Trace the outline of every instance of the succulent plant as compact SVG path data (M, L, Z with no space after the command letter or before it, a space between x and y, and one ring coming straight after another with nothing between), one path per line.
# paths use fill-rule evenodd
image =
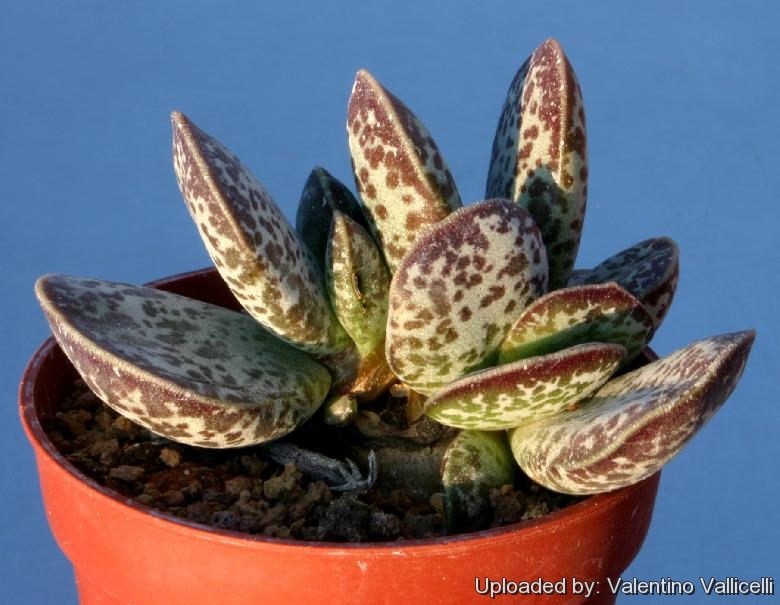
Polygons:
M407 422L400 432L408 437L420 423L441 428L445 440L439 480L451 529L481 516L489 489L511 481L518 467L538 484L566 494L592 494L630 485L657 471L682 448L728 397L742 373L755 333L749 330L699 340L664 358L631 368L665 317L678 283L678 248L666 237L645 240L589 270L574 270L586 204L588 171L583 103L575 74L557 42L547 39L519 69L510 86L493 143L485 200L464 205L440 151L416 115L366 71L358 72L348 106L347 131L358 197L323 168L314 168L304 187L293 227L263 187L233 153L178 112L173 114L173 161L179 187L214 264L246 312L235 312L152 288L58 275L42 276L35 289L56 338L86 382L105 403L158 435L195 446L218 448L264 444L270 456L299 462L304 472L323 473L336 489L367 489L375 479L373 452L365 479L355 463L334 460L279 439L306 424L345 426L366 424L366 407L401 397Z

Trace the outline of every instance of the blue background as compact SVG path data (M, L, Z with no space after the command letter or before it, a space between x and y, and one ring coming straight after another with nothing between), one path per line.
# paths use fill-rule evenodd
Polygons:
M345 109L356 69L366 67L419 114L437 141L466 201L481 198L493 134L506 89L519 64L546 36L558 38L574 66L584 93L591 159L589 207L578 266L584 267L647 237L666 234L681 244L681 280L675 304L653 344L662 355L707 335L754 327L759 335L743 381L722 411L664 472L654 520L644 548L625 576L647 580L737 576L749 580L780 573L778 510L778 298L778 106L780 102L778 4L771 1L643 2L404 2L243 2L76 0L7 3L0 21L0 259L4 280L0 345L2 485L0 489L0 584L5 602L27 604L76 602L70 566L50 536L41 503L32 453L17 419L16 388L25 362L49 332L32 294L33 279L47 271L138 282L210 264L175 185L170 158L170 110L180 109L242 157L291 218L308 170L319 164L352 185L345 136ZM709 603L700 588L693 597L626 597L620 602ZM714 602L743 602L731 596Z

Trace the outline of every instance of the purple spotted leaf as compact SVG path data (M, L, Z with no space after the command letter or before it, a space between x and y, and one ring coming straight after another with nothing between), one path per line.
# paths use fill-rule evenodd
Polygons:
M625 364L631 361L646 345L654 330L654 319L638 299L614 282L605 284L585 285L555 290L534 301L520 314L501 345L498 363L506 363L528 357L550 353L578 344L590 342L602 342L620 344L626 349Z
M296 221L295 226L304 241L317 259L324 259L328 240L328 231L326 226L331 224L334 211L339 211L358 223L368 231L368 222L358 201L349 189L323 168L317 167L312 170L303 188L296 215Z
M635 483L656 472L683 448L697 432L715 413L730 394L739 380L754 338L754 331L721 335L698 341L668 356L610 381L576 410L519 427L511 432L510 439L514 457L527 475L540 484L556 491L573 494L588 494L608 491Z
M390 367L400 379L419 392L429 394L450 381L490 363L511 324L523 307L547 290L547 265L545 252L538 229L528 213L509 200L487 200L460 209L422 233L404 258L392 280L386 338L386 354Z
M653 318L655 330L661 324L671 304L677 286L679 274L679 249L674 241L666 237L659 237L645 240L605 260L592 270L586 271L577 271L569 280L568 286L616 282L642 302Z
M238 447L274 440L296 429L314 413L326 397L331 381L328 371L308 355L278 339L247 315L153 288L49 274L36 283L36 294L57 340L88 386L115 411L160 435L176 441L204 447Z
M318 262L263 187L232 153L216 140L201 130L181 113L172 115L174 167L181 192L212 259L221 275L244 308L258 321L286 341L314 355L343 355L354 346L334 315L327 298L323 276Z
M436 223L461 206L461 200L451 175L434 141L425 127L409 108L380 84L366 70L360 70L357 75L349 102L347 127L349 144L357 188L374 226L375 233L383 250L388 265L393 273L419 233L428 225Z
M516 200L529 210L539 226L548 252L551 290L565 285L576 259L585 212L588 174L584 110L579 86L572 68L557 41L550 39L539 46L517 72L508 92L494 139L485 197L501 197Z
M471 431L462 431L455 438L444 453L442 464L442 479L444 499L444 512L445 524L449 532L462 531L474 531L488 526L493 511L489 496L491 490L500 488L503 484L513 484L516 468L505 434L501 432Z
M338 319L355 343L360 354L365 357L383 343L387 316L390 275L381 253L371 236L361 225L336 209L333 214L326 251L326 280L332 304Z
M566 411L591 394L608 380L619 366L625 355L625 349L619 345L599 343L579 345L553 353L525 359L472 373L450 383L426 400L424 413L442 424L463 429L499 430L515 427Z

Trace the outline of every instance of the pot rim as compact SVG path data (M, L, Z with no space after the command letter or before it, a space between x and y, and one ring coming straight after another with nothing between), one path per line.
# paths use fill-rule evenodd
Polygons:
M140 503L100 484L83 473L59 451L43 429L36 407L35 385L50 364L75 372L54 338L50 336L36 350L25 367L19 386L19 411L24 431L36 451L36 456L44 456L84 486L96 498L107 504L124 508L127 515L143 515L172 532L193 532L206 540L223 540L248 547L260 543L281 548L331 550L335 553L354 554L367 551L403 554L422 554L445 545L449 548L461 546L465 548L475 542L506 539L519 532L531 534L555 531L556 527L585 522L605 507L613 507L633 496L634 490L651 489L653 494L660 479L660 471L633 485L609 492L588 496L578 502L538 518L479 531L429 538L405 539L400 541L347 543L322 541L309 541L263 536L216 528L171 515ZM179 278L201 274L209 270L196 270L150 282L149 286L164 286ZM654 358L655 354L647 348L648 356Z

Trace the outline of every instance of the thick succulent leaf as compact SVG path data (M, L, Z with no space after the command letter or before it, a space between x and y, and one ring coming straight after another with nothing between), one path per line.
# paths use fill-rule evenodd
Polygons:
M423 227L436 223L461 206L461 201L451 175L434 141L425 127L409 108L383 87L364 69L357 74L348 107L348 137L357 188L374 224L376 235L381 244L389 267L393 273Z
M755 335L752 331L721 335L696 342L664 358L610 381L577 410L516 428L511 434L511 447L518 464L535 481L553 490L573 494L588 494L609 491L635 483L656 472L683 448L701 427L710 419L733 390L743 370Z
M548 253L551 290L564 286L573 267L579 245L586 204L588 174L584 110L579 86L573 70L558 43L551 38L538 47L518 71L509 89L496 132L487 182L486 197L501 197L516 200L529 210L539 226Z
M558 352L526 359L472 373L447 385L426 401L424 413L442 424L463 429L497 430L513 428L526 423L532 423L549 416L565 412L590 395L605 383L620 365L626 350L618 344L590 343L572 347Z
M369 233L347 215L334 210L326 253L326 277L328 289L337 318L355 343L361 355L366 356L383 342L387 316L390 275L380 251Z
M289 343L316 355L341 354L352 347L351 341L336 319L328 300L319 264L263 187L228 149L194 125L182 113L172 115L174 165L180 189L212 259L223 278L244 308L257 320Z
M444 492L444 508L445 524L450 532L459 531L473 531L484 528L488 523L491 510L489 495L491 490L513 482L516 467L504 432L464 431L457 435L445 451L442 463L442 480Z
M569 278L568 286L603 283L614 281L627 290L643 303L653 318L656 330L661 323L669 308L677 286L679 274L679 252L677 244L666 236L643 241L607 259L590 271L578 271Z
M400 265L391 283L386 348L388 363L396 375L417 391L427 394L470 371L483 367L497 354L497 350L507 331L522 308L546 291L547 277L546 256L537 227L528 213L509 200L486 200L459 210L421 234Z
M316 411L327 395L331 379L327 370L305 353L281 341L246 315L160 290L98 280L52 275L41 278L36 285L37 296L59 344L90 388L116 411L168 439L204 447L229 447L249 445L279 438L297 428Z
M626 350L625 364L635 357L649 341L654 329L654 320L641 302L615 282L604 284L587 285L561 289L549 293L531 303L516 320L502 344L499 355L499 363L505 363L537 355L543 355L582 343L599 342L621 344Z
M317 259L324 259L328 240L328 231L326 227L331 224L334 211L342 212L368 230L368 222L358 201L349 189L323 168L317 166L311 172L304 186L296 215L296 229Z

